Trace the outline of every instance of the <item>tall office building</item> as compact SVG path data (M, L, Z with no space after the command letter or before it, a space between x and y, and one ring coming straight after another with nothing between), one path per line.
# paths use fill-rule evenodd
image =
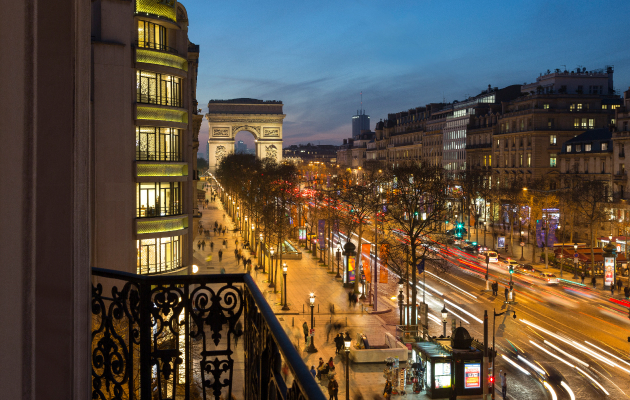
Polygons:
M247 152L247 145L242 141L237 141L235 144L235 153L246 154Z
M362 130L370 130L370 116L365 114L365 110L362 109L357 111L357 114L352 117L352 139L358 139L360 135Z

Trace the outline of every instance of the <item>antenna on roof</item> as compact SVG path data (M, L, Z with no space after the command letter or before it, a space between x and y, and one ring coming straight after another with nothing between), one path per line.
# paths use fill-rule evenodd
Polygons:
M362 102L362 91L360 92L361 98L361 104L360 102L361 106L361 115L363 113Z

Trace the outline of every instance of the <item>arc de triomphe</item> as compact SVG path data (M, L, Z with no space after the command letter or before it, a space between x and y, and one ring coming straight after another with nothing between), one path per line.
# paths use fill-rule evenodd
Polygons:
M287 116L282 112L283 105L281 101L267 101L245 98L228 100L211 100L208 104L208 111L206 115L209 125L208 154L210 172L214 173L223 157L234 152L235 137L238 132L245 131L251 132L255 139L256 155L261 158L270 157L279 162L282 158L282 134L283 119Z

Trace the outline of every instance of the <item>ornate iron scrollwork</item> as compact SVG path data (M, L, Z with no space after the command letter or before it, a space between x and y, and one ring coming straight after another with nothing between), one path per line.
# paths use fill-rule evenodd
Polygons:
M244 333L245 372L243 393L246 400L299 400L303 399L324 400L323 395L251 278L246 274L186 277L142 276L93 268L93 275L123 282L121 290L111 284L111 280L97 283L92 290L92 399L101 400L210 399L231 398L234 384L234 343ZM287 388L280 370L284 362L295 378L292 388ZM111 297L104 294L104 287L111 288ZM244 321L244 330L240 329L240 320Z

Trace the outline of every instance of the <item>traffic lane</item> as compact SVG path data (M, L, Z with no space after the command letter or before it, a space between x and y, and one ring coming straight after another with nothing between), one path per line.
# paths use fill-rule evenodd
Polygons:
M618 325L616 331L604 330L604 332L600 332L597 325L590 324L586 324L579 320L576 320L571 322L576 325L582 323L583 328L578 333L585 337L595 338L603 342L610 341L612 335L613 339L618 339L617 345L622 344L622 339L617 332L624 332ZM543 307L538 311L547 314L541 315L542 318L553 321L560 321L566 313L563 309L558 310L554 307L551 307L547 304L534 303L534 307ZM574 378L579 380L581 377L572 370L565 370L564 373L568 376L573 376ZM473 337L483 332L481 332L472 325L468 329L474 332ZM533 350L526 344L523 345L530 350ZM597 333L605 333L607 336ZM615 346L612 346L612 350L614 350Z
M540 391L545 389L540 386L540 382L527 376L519 376L520 371L509 363L505 363L500 357L497 361L497 368L511 372L514 384L518 389L519 395L514 398L537 398L542 394ZM557 366L575 391L584 395L589 393L589 397L593 396L597 396L598 392L594 392L587 382L578 374L573 370ZM483 338L483 326L480 324L470 323L465 323L465 325L473 337ZM427 284L438 290L446 292L449 285L442 279L437 279L430 277ZM500 323L497 327L498 338L497 343L497 349L505 351L506 348L502 342L502 338L506 333L505 323ZM439 319L435 324L429 323L431 334L441 335L441 326ZM432 313L438 313L441 306L440 303L433 304L432 298L437 296L429 296L429 307ZM533 352L534 349L526 342L520 345L529 352ZM547 359L542 359L543 365L551 365ZM519 332L514 332L515 337L519 336ZM507 331L507 337L513 334ZM422 298L418 298L419 303ZM499 307L503 307L502 303ZM453 314L452 309L450 314Z

